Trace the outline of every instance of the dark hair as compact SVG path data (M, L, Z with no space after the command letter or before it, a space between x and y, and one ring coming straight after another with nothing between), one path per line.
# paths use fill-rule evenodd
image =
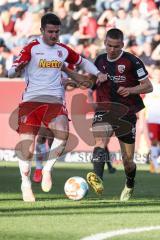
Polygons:
M107 32L106 37L109 37L113 39L121 39L123 41L124 36L123 38L123 32L120 30L116 28L113 28L111 29Z
M41 21L41 27L44 29L47 24L57 25L61 25L61 21L60 20L55 14L51 13L46 13L46 14L42 16Z

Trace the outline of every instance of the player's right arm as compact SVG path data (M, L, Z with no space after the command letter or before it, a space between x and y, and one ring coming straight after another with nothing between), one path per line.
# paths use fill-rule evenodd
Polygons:
M24 47L14 62L12 66L9 70L8 73L8 77L11 78L17 77L25 67L30 60L31 58L31 53L27 47L29 46L25 47Z
M34 44L32 43L29 44L23 48L14 62L12 66L9 70L8 73L8 77L11 78L17 77L29 62L31 58L31 49Z

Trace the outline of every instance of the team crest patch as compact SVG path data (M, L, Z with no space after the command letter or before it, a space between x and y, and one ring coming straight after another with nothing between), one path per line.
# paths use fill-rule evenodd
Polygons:
M125 65L118 65L118 70L121 74L122 73L125 71Z
M61 50L58 50L58 56L61 57L63 56L63 54Z

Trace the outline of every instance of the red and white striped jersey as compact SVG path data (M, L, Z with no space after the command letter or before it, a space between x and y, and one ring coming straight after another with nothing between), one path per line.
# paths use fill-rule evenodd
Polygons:
M12 67L15 67L23 62L27 62L24 73L25 80L27 85L25 91L23 95L23 101L30 101L33 99L42 95L59 97L60 98L64 98L64 87L61 81L61 68L64 62L75 65L80 64L82 60L81 56L73 50L64 44L58 43L53 46L48 46L50 45L45 44L41 37L40 37L26 45L22 50L19 55L14 62Z

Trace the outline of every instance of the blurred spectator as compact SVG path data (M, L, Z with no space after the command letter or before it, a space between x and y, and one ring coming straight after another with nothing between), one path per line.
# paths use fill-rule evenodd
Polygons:
M0 79L2 77L6 77L5 71L6 73L5 68L4 64L2 64L0 60Z
M3 39L0 39L0 77L6 77L7 75L7 71L6 73L7 68L6 65L6 61L8 60L10 52L8 48L6 46Z
M105 10L107 9L111 9L115 11L117 11L120 7L120 0L106 0L108 1L102 0L97 0L96 3L96 10L100 13L101 13Z
M19 1L15 3L15 5L16 7L21 9L21 11L27 11L28 10L28 6L29 6L28 0L19 0Z
M145 96L144 101L146 108L146 112L145 110L146 115L144 116L147 122L147 124L149 135L148 134L151 144L151 172L160 173L160 166L158 162L158 159L160 155L160 149L159 145L160 141L160 111L156 111L159 109L160 95L160 70L159 68L155 68L152 73L152 80L153 88L153 92Z
M5 70L16 54L17 48L18 50L29 41L36 38L40 33L40 26L39 22L41 15L48 11L52 11L52 8L57 9L57 13L61 19L62 25L62 29L60 37L60 41L69 44L86 57L93 58L104 48L103 39L107 30L115 26L124 32L126 37L124 46L128 51L133 52L142 58L145 63L149 64L147 67L149 71L153 69L153 64L159 66L160 62L159 57L160 59L160 17L159 6L160 0L79 0L0 0L0 35L6 48L3 48L4 52L2 57Z
M155 35L158 34L159 30L160 22L160 11L157 9L156 9L153 11L152 12L150 16L147 20L148 24L148 27L144 33L145 35L146 41L147 41L151 43Z
M125 47L128 44L129 40L129 33L128 28L129 30L130 15L128 15L126 11L122 8L121 8L117 11L117 15L115 19L115 27L120 29L124 34L125 38L124 41Z
M32 14L29 12L24 12L22 11L18 13L17 18L15 25L16 37L16 45L18 45L22 46L26 44L27 42L27 38L29 35L30 30L32 27Z
M93 40L89 39L84 41L83 43L83 47L80 48L84 50L82 51L81 49L81 54L82 54L86 57L91 59L95 59L98 54L103 50L104 50L105 46L104 45L104 40L106 33L106 31L104 27L98 27L97 32L97 37L94 39Z
M13 3L12 3L7 0L1 0L0 3L0 13L7 10L15 4Z
M160 8L160 0L154 0L155 3L157 7L157 9Z
M157 7L154 1L155 0L134 0L133 2L135 3L136 7L138 10L141 16L148 17L152 12L152 11L156 9Z
M142 52L139 56L142 61L143 61L146 66L150 66L153 65L153 67L156 63L156 62L152 57L152 48L150 43L149 42L145 42L141 48L142 48Z
M116 19L114 11L111 9L107 9L109 10L105 10L100 16L98 20L98 25L103 26L105 26L107 32L110 28L116 27L115 26L115 21Z
M80 18L79 23L79 28L77 32L76 31L76 36L80 39L91 39L89 38L93 39L96 38L97 25L97 21L96 20L93 16L93 13L86 8L83 10L85 10L83 14Z
M135 40L136 44L140 45L144 43L145 39L145 32L148 28L148 22L143 18L141 16L138 10L139 9L134 8L131 13L131 18L130 18L128 31L131 38Z
M73 35L76 30L78 29L78 25L77 21L74 20L70 14L68 14L64 7L60 7L57 14L58 15L61 21L61 27L60 42L67 44L69 44L69 43L74 46L76 46L78 43L78 39Z
M32 26L29 31L28 34L28 39L30 36L34 36L32 35L36 36L40 35L40 30L41 24L40 26L40 21L42 14L40 13L33 13L31 16L32 22Z
M36 13L43 9L44 9L44 7L43 2L40 2L40 0L29 0L29 4L28 11L34 13Z
M6 33L10 33L11 35L15 35L16 33L14 29L15 22L16 20L11 14L9 10L6 10L2 12L0 16L1 27L0 32L2 34Z
M152 59L156 61L156 65L160 67L160 44L158 45L157 46L153 51L152 54Z
M131 0L121 0L120 3L120 8L123 8L126 12L130 12L128 11L132 10L133 6L133 1Z
M94 43L97 48L97 55L98 53L99 52L105 49L104 42L105 37L106 33L106 31L105 27L100 27L102 26L98 27L97 32L97 37L98 38L94 39Z
M89 8L93 5L94 5L96 1L94 0L74 0L70 5L70 11L72 12L76 12L80 11L80 9L84 8L82 7Z

